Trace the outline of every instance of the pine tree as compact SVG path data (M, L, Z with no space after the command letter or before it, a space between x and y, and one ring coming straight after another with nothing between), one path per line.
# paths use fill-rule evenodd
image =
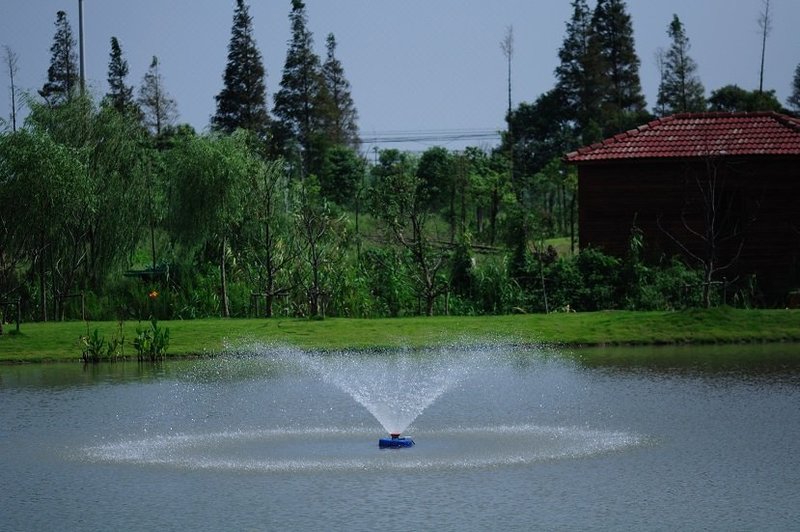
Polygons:
M330 107L326 117L326 127L328 140L336 145L344 145L356 149L360 146L360 141L357 123L358 114L350 92L350 84L346 78L341 63L335 55L336 43L335 36L331 32L327 37L327 56L322 68L323 76L327 93L330 99Z
M126 78L129 71L127 61L123 58L121 49L117 37L111 37L111 48L107 79L109 86L109 91L106 95L106 101L119 112L123 114L135 110L135 105L133 98L133 87L126 85Z
M614 134L635 125L646 115L646 103L642 92L639 74L640 61L635 51L632 25L630 16L627 12L624 0L598 0L591 22L592 26L589 47L589 54L597 53L600 63L603 93L602 100L605 130L604 135Z
M599 112L603 85L600 73L600 63L596 47L591 47L591 25L592 15L586 0L572 0L573 14L567 24L566 34L559 52L560 65L554 70L557 79L556 90L564 105L566 118L572 121L586 144L599 140Z
M299 148L302 166L301 174L312 170L311 162L319 159L314 143L318 140L320 130L322 123L321 103L325 101L326 93L319 58L313 51L313 36L306 26L307 20L304 1L300 0L292 0L292 10L290 14L292 37L286 58L279 90L275 95L273 112L279 121L275 128L275 138L279 148L290 160L294 159L292 152L295 146Z
M165 128L173 124L177 114L176 103L169 95L163 85L163 80L159 68L159 62L157 57L153 56L151 64L143 79L140 89L138 101L141 107L145 124L155 136L160 137L164 132Z
M51 106L59 105L70 99L73 91L77 86L79 81L76 50L76 42L64 11L58 11L55 24L56 31L51 49L51 61L48 71L48 80L39 92L40 96Z
M696 112L705 110L706 106L703 86L696 74L697 65L689 55L690 44L683 25L677 15L673 15L673 19L667 32L672 42L664 57L664 61L662 79L659 87L657 104L660 111L664 114L668 114L684 112Z
M260 135L266 135L269 123L269 117L266 105L265 69L263 65L261 54L256 45L249 8L242 0L237 0L228 50L228 60L224 75L224 86L221 92L216 96L217 110L212 122L213 128L230 134L238 128L246 129Z
M798 64L795 70L792 86L792 92L790 96L787 100L787 103L790 107L796 113L800 113L800 64Z

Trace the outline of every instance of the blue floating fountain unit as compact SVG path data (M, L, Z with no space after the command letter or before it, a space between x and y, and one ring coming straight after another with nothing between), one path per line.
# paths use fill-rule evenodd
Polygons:
M401 437L399 433L390 434L390 438L383 438L379 439L379 448L384 449L392 449L412 447L415 443L414 443L413 439L405 437Z

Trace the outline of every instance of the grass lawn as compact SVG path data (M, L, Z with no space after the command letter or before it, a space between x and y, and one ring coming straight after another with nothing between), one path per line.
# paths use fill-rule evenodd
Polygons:
M301 319L208 319L160 322L160 326L170 327L171 337L168 356L183 356L219 352L225 345L253 341L277 343L312 349L333 349L412 346L417 347L472 341L493 341L566 345L701 343L800 341L800 310L748 310L718 308L707 310L692 310L677 312L646 312L618 311L583 313L565 313L472 317L422 317L391 319L354 319L334 318L316 321ZM81 348L79 338L87 332L87 324L80 322L23 323L19 334L13 334L14 326L7 325L0 339L0 362L37 362L81 359ZM136 322L125 322L125 356L136 357L131 341L135 335ZM94 322L89 324L89 330L99 329L100 334L110 340L118 325L114 322Z

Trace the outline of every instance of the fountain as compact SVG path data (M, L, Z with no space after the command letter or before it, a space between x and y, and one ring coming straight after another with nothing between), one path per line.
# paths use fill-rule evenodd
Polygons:
M465 379L491 352L485 348L462 348L445 348L427 352L393 351L374 354L334 353L322 355L303 355L300 359L301 363L317 372L325 382L332 384L347 394L370 412L389 434L389 438L381 438L378 446L382 449L396 449L412 447L415 443L413 439L400 436L421 413L447 391Z
M497 345L462 345L423 350L408 349L361 352L313 352L273 345L247 344L229 348L217 357L190 364L173 391L163 394L158 403L170 406L143 427L144 431L118 440L108 440L82 448L82 455L93 461L220 470L274 472L311 471L388 471L495 467L596 455L643 444L643 438L626 432L597 430L577 425L561 425L559 391L573 387L552 378L553 372L544 371L548 358L544 349L522 351ZM375 434L370 418L380 425L387 435L378 439L378 450L403 449L407 452L370 452L375 447L365 445ZM533 385L523 383L531 375L542 375L543 381ZM563 359L553 365L565 376ZM545 424L530 423L530 416L535 416ZM352 409L352 400L364 408Z

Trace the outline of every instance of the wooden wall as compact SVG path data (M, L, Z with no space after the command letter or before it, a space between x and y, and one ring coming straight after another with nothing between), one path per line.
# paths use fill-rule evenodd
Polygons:
M711 196L709 178L716 176L715 194L718 215L716 223L721 229L719 239L721 264L729 263L742 245L740 257L724 275L729 279L755 274L759 285L764 291L767 304L781 306L789 290L800 288L800 157L766 158L633 162L583 164L579 166L579 240L581 247L593 246L620 257L626 256L634 223L644 234L646 250L651 259L683 253L668 234L672 235L696 254L706 256L706 244L686 227L702 233L707 226L706 217L710 211L705 205ZM733 226L741 229L741 236L731 238Z

